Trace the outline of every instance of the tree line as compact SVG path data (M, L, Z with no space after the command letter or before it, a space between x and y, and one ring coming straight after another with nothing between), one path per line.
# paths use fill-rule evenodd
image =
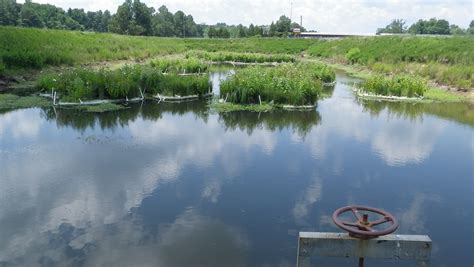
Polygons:
M127 0L119 6L115 14L107 10L103 11L84 11L84 9L70 8L66 11L51 4L41 4L26 0L24 4L17 3L16 0L0 0L0 25L72 30L119 33L118 34L151 36L172 37L198 37L221 38L268 37L286 37L293 27L301 27L296 23L292 23L288 17L282 16L275 22L268 26L251 24L247 27L242 25L227 25L221 22L214 25L197 24L192 16L180 11L172 13L164 5L156 10L137 0Z
M281 16L278 20L268 25L257 25L251 24L247 27L242 25L228 25L224 23L218 23L214 25L197 24L192 15L188 15L180 10L174 13L170 12L164 5L156 10L137 0L127 0L119 6L114 14L107 10L103 11L84 11L84 9L70 8L66 11L53 5L34 3L30 0L26 0L24 4L17 3L16 0L0 0L0 25L10 25L15 26L73 30L117 33L119 34L170 37L197 37L220 38L269 37L287 37L293 28L300 28L303 32L305 29L285 16ZM464 29L443 19L432 18L428 20L419 20L408 27L404 19L395 19L385 27L377 29L377 33L410 34L436 34L449 35L474 34L474 20Z
M423 34L446 35L455 35L474 34L474 21L473 19L465 30L459 26L454 24L450 24L447 20L441 19L432 18L428 20L421 19L414 23L409 27L407 25L405 20L401 19L395 19L389 24L386 27L377 29L377 33L407 34Z

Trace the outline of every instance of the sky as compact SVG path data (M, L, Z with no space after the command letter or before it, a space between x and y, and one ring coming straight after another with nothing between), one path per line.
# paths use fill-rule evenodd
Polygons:
M374 33L377 29L390 23L392 19L406 19L408 26L420 19L428 19L433 17L446 19L451 23L466 28L474 16L474 0L347 0L332 1L328 0L198 0L140 0L148 5L157 9L162 5L166 5L171 12L182 11L193 16L196 23L214 24L218 22L224 22L228 24L242 24L247 26L251 23L262 25L267 25L276 20L282 15L291 16L293 20L299 23L301 15L303 18L303 26L308 29L323 32L350 33ZM64 9L71 8L82 8L87 11L108 10L115 14L118 6L125 0L73 0L69 1L53 0L33 0L33 2L53 4Z

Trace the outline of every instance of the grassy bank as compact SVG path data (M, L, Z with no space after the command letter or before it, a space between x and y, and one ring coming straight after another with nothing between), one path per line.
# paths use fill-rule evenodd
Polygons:
M234 39L192 39L145 37L119 35L104 33L97 33L12 27L0 27L0 56L6 69L19 68L41 68L47 66L87 64L95 62L119 60L140 60L169 54L184 53L190 50L202 50L212 52L220 51L289 54L295 54L303 51L318 41L301 39L297 40L287 39L264 39L256 38ZM0 63L0 72L3 67Z
M23 97L15 95L9 94L0 94L0 110L5 109L29 108L36 107L47 107L52 105L51 101L48 100L44 98L36 96L29 96Z
M349 38L332 41L321 41L309 48L308 53L313 56L330 59L335 62L347 64L361 65L375 72L387 74L413 74L428 78L440 84L452 86L463 89L472 90L474 86L474 37L429 38L417 37L387 37Z

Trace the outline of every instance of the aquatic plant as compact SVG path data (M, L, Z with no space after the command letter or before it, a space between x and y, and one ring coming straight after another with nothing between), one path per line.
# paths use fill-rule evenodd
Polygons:
M208 76L190 76L168 75L163 75L157 87L153 88L152 92L156 94L157 93L164 95L171 96L180 95L178 96L197 95L203 95L209 92L210 85Z
M401 75L390 77L386 77L382 75L374 75L365 80L362 84L362 90L366 92L378 95L391 96L421 97L428 90L428 86L426 81L419 77L407 75Z
M153 68L156 68L160 70L165 73L201 73L206 72L208 68L208 64L196 58L190 57L185 58L187 59L181 59L177 58L169 59L165 58L151 61L150 64Z
M243 104L258 104L262 102L278 104L301 105L314 105L321 91L322 83L318 72L315 71L316 67L312 68L313 64L284 64L279 66L270 68L256 66L237 70L236 74L221 84L221 97L232 103Z
M307 67L312 72L316 79L318 79L325 83L329 83L334 82L336 78L335 73L333 69L327 65L322 63L308 63L303 66L303 67Z
M271 63L275 62L279 63L286 62L295 62L295 58L293 55L283 54L274 54L252 53L247 53L227 52L223 51L217 52L191 51L186 54L186 57L190 58L195 57L201 58L209 61L216 62L231 62L254 63Z
M45 98L37 96L19 96L11 94L0 94L0 110L5 109L31 108L32 107L46 107L51 106L51 101L50 101Z
M43 91L50 92L54 90L60 94L63 100L76 102L80 100L103 99L120 99L140 97L147 92L154 94L158 93L163 94L179 95L204 94L209 90L209 76L182 76L175 74L164 75L159 70L146 66L135 65L135 66L127 65L119 69L114 70L104 69L97 70L80 68L67 70L62 73L50 74L45 74L38 79L37 88Z

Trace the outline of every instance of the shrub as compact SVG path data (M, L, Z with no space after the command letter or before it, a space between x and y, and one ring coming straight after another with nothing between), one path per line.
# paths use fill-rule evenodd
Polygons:
M0 57L0 75L3 75L5 73L6 67Z
M335 74L334 70L327 65L326 64L318 63L313 63L311 64L307 64L309 65L308 67L313 71L313 75L318 79L325 83L329 83L335 81Z
M345 56L346 58L351 64L360 63L361 59L361 52L359 48L351 48L346 54Z

